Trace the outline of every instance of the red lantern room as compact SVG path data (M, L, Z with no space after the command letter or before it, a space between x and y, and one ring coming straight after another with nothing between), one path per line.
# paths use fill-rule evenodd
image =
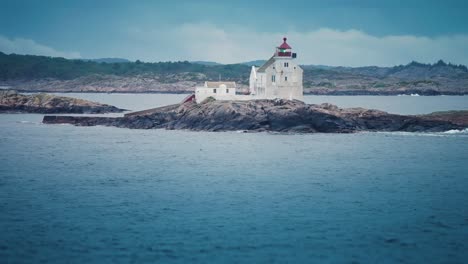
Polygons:
M291 52L291 48L292 49L287 43L287 38L285 37L283 38L283 42L278 48L277 46L276 52L276 56L281 57L290 57L295 58L296 56L296 54Z

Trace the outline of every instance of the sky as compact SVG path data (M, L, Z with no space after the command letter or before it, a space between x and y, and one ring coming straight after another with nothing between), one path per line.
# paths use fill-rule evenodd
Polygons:
M449 0L363 1L343 0L310 1L290 0L286 1L240 0L233 1L211 0L190 1L186 0L147 1L143 0L82 0L78 1L56 0L0 0L0 51L5 53L28 54L70 58L106 58L113 57L150 62L162 61L197 60L233 63L269 58L285 36L297 55L299 63L338 66L389 66L406 64L412 61L433 63L440 59L449 62L468 65L468 1Z

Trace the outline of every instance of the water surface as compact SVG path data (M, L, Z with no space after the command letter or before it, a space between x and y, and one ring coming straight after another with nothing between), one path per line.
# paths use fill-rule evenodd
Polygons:
M288 135L264 133L204 132L123 129L108 127L76 127L68 125L43 125L39 123L43 115L22 115L2 114L0 119L0 259L2 263L68 262L73 263L357 263L468 263L468 133L375 133ZM122 94L111 94L98 100L137 110L176 101L184 96L150 95L137 95L126 101ZM388 106L395 110L431 112L443 108L443 103L429 107L418 97L415 101ZM334 97L349 105L357 103ZM369 105L377 99L365 97ZM79 96L94 98L92 93Z

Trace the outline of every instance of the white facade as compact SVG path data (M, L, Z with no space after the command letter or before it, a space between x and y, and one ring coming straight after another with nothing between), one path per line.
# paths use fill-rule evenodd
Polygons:
M201 102L207 98L212 97L218 100L236 100L236 86L235 82L223 82L205 82L204 86L200 87L196 87L195 94L195 99L197 103Z
M250 92L258 98L267 99L281 98L291 100L295 99L303 101L303 87L302 82L303 70L296 64L289 59L271 57L274 61L265 69L252 67L251 79L249 84Z
M286 42L285 37L282 44L277 48L273 56L261 67L252 67L249 80L249 95L236 95L236 86L234 82L205 82L205 86L196 88L195 96L196 102L200 102L209 97L213 97L217 100L244 100L267 99L273 99L278 98L292 100L299 100L303 101L303 71L295 61L296 54L291 52L291 48Z

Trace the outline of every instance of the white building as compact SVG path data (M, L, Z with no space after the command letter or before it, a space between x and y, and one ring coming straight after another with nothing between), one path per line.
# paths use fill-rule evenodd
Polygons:
M223 81L215 82L210 82L206 81L203 87L196 87L195 96L196 102L200 102L204 100L209 97L213 97L217 100L238 100L236 97L236 82L221 82Z
M277 98L293 100L303 100L303 70L295 63L296 53L292 53L292 48L286 43L287 38L283 38L283 42L276 50L274 54L265 64L258 68L253 66L251 70L249 81L249 95L240 95L236 94L236 86L234 82L205 82L205 86L196 88L195 97L196 101L200 102L211 96L218 100L243 100L266 99L273 99Z

